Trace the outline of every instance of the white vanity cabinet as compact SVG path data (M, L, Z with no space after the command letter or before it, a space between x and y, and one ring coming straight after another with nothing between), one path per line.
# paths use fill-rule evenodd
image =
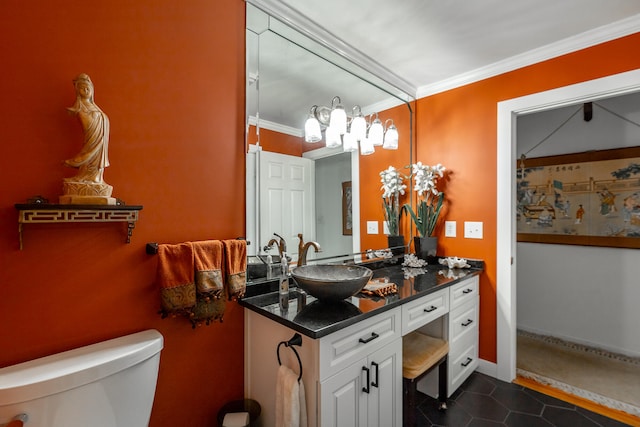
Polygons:
M479 280L476 274L456 283L407 301L367 317L350 325L326 334L321 333L324 327L315 324L314 329L320 337L302 334L302 345L294 347L299 354L303 371L302 378L305 389L309 427L402 426L402 336L420 328L441 335L449 341L448 370L448 392L450 397L478 366L479 310ZM296 325L296 305L291 304L291 313L279 316L292 320L280 322L273 308L261 311L245 310L245 397L257 400L263 409L258 424L263 427L273 427L275 422L275 394L278 366L276 350L280 342L290 340L296 331L284 324ZM298 362L291 348L281 346L280 354L282 363L298 372Z
M402 352L400 307L396 307L318 339L312 339L303 335L303 344L296 348L301 357L308 415L308 426L333 426L337 427L370 426L400 427L402 423ZM261 426L273 426L275 418L275 396L277 360L274 352L279 342L289 340L294 331L247 309L245 321L246 336L245 361L248 370L245 382L245 394L262 405ZM289 354L292 350L281 347L281 360L297 372L297 360Z
M479 316L479 278L474 276L449 287L450 307L448 325L449 352L448 359L448 392L449 396L464 382L478 366Z

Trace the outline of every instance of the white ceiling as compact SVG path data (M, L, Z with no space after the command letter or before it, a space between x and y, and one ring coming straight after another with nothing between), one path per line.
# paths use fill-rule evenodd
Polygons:
M537 58L551 57L582 46L640 31L640 1L636 0L386 0L276 0L312 20L329 33L391 71L415 89L414 96L418 97L439 87L468 79L481 78L495 68L518 67L527 55L537 62Z

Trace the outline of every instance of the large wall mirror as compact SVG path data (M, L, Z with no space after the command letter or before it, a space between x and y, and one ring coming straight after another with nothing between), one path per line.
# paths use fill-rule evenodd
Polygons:
M352 256L367 250L387 247L381 196L379 172L391 166L402 168L411 163L413 134L412 99L409 95L334 51L325 40L319 40L290 18L269 7L270 2L249 0L247 4L246 58L247 66L246 108L247 138L247 237L252 243L249 247L249 255L264 254L264 248L276 233L287 241L287 254L297 259L300 232L305 241L317 241L323 249L319 254L309 250L307 260ZM384 150L378 146L373 154L363 156L359 151L345 152L342 147L331 149L325 147L324 141L310 144L304 141L304 125L313 105L332 107L332 101L337 95L348 114L357 106L370 121L375 112L382 122L393 122L400 134L398 150ZM370 229L377 223L377 233Z

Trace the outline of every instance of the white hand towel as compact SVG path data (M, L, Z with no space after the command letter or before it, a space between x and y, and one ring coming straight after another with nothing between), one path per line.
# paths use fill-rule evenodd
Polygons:
M276 389L276 427L307 427L306 401L304 387L302 380L298 381L298 375L286 366L282 365L278 369Z

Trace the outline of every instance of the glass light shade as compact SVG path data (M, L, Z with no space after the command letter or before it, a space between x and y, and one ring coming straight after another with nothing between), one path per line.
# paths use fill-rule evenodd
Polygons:
M329 126L337 130L340 135L347 134L347 118L346 113L344 109L341 105L337 105L331 112Z
M368 155L372 154L376 151L372 142L369 138L365 138L360 141L360 154L363 155Z
M392 124L385 133L383 147L385 149L397 150L398 146L398 132L395 126Z
M374 146L382 146L383 144L384 133L384 129L381 121L376 118L370 126L368 134L368 138Z
M358 144L353 134L349 133L345 133L343 136L343 150L344 152L348 152L357 151L358 149Z
M317 119L310 116L305 123L305 141L309 143L313 143L318 142L322 140L322 135L320 125Z
M353 118L351 124L350 133L355 136L356 141L361 141L366 138L367 133L366 128L367 130L367 124L365 118L362 116L357 116Z
M339 133L335 129L330 126L328 127L327 127L325 132L326 140L326 147L329 148L334 148L338 147L342 145L342 142Z

